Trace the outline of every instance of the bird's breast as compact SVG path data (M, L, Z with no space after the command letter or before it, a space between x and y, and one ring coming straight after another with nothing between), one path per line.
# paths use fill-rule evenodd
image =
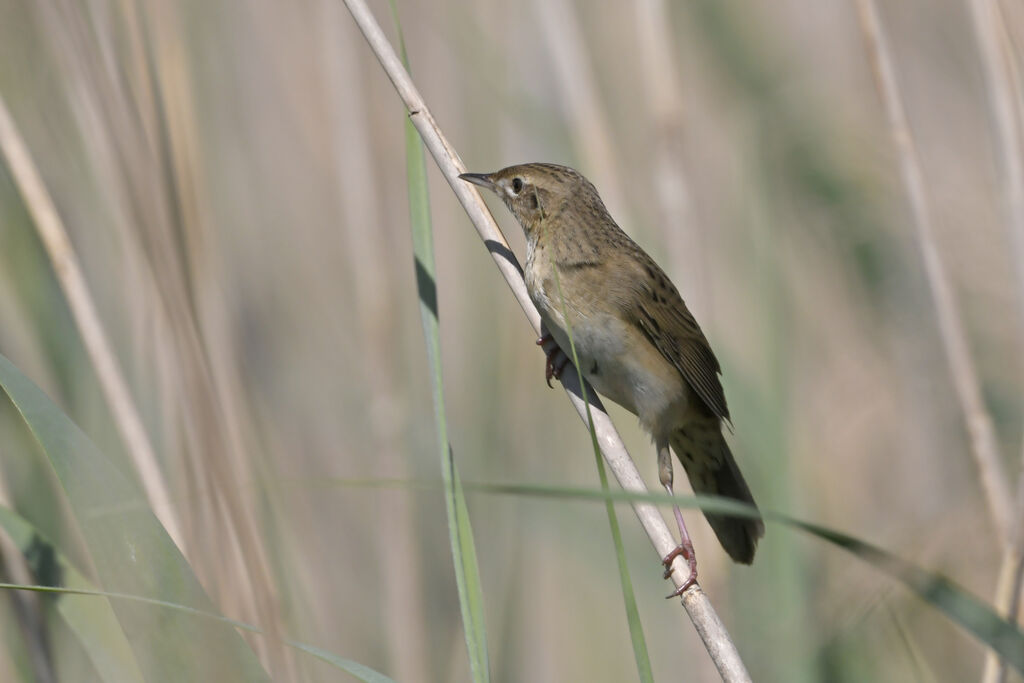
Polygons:
M572 348L569 337L570 326L580 369L591 384L599 393L637 415L646 429L656 435L671 430L676 416L681 417L687 405L687 387L678 370L668 362L635 325L627 322L613 307L600 304L606 299L598 292L576 293L572 282L559 282L560 288L556 287L551 271L537 268L536 257L531 264L528 260L526 275L528 289L546 327L565 354L572 360Z

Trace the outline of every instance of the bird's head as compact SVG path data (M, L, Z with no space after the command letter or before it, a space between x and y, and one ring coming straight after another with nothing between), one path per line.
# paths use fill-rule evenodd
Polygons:
M597 194L592 184L578 172L570 167L544 163L529 163L505 168L489 174L463 173L459 178L491 190L501 198L528 234L537 229L541 223L566 210L581 195Z

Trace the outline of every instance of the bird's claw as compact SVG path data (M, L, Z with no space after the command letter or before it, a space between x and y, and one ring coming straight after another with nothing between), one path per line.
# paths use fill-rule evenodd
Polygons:
M535 341L537 345L542 347L546 355L545 378L547 385L552 389L551 379L560 379L565 367L570 362L568 358L554 340L551 334L546 334Z
M662 564L666 567L662 578L667 579L672 575L672 565L675 559L680 556L687 560L690 572L688 577L684 583L672 593L665 598L668 599L682 595L689 588L696 583L697 575L696 557L692 544L688 539L682 542L671 551L662 559Z

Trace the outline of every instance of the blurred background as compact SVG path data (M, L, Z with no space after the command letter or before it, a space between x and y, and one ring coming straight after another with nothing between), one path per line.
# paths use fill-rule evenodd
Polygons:
M440 482L430 392L409 236L402 105L342 3L335 0L277 3L116 0L0 0L0 91L56 204L161 465L175 517L184 554L220 609L408 681L463 681L469 677L441 491L434 486L372 486L380 478ZM396 0L415 80L436 119L471 171L486 172L527 160L571 164L593 180L619 223L669 272L718 353L735 426L733 449L760 505L842 530L944 574L991 602L1003 551L987 507L943 348L896 156L852 1L716 1L608 3L556 0L515 3ZM913 0L881 7L936 227L1007 472L1016 477L1022 442L1022 309L1000 190L996 141L979 54L965 2ZM752 568L731 565L698 511L686 512L700 560L701 580L757 681L977 680L985 651L948 620L857 559L786 527L770 523ZM589 437L561 392L547 389L534 336L446 183L428 159L449 433L461 477L468 482L598 486ZM624 681L637 677L605 512L599 504L469 494L495 681ZM65 298L5 160L0 166L0 352L38 383L126 473L133 468ZM618 506L656 679L712 681L716 675L679 604L666 601L660 564L627 506ZM0 411L0 470L6 500L73 554L78 544L56 487L13 410ZM277 680L337 681L337 670L299 653L282 654L249 637ZM21 648L12 602L0 606L0 678L35 681ZM52 624L54 665L65 681L97 678L69 635ZM631 415L612 407L619 428L647 481L656 483L655 452ZM1024 9L1006 1L1001 20L1015 67L1021 67ZM522 232L500 204L487 199L521 259ZM386 2L369 4L389 36L396 36Z

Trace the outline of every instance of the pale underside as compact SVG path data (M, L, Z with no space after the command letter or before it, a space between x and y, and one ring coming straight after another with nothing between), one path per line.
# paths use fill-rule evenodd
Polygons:
M580 296L581 288L573 286L572 278L581 277L583 273L560 270L557 284L550 268L545 279L538 278L538 260L543 260L543 254L529 253L527 260L526 279L530 293L547 330L567 356L572 360L572 352L563 310L567 312L580 368L584 376L599 393L637 415L643 427L659 442L667 440L671 433L684 426L690 405L696 397L680 373L643 334L638 327L620 316L614 305L609 306L608 290L585 288L595 294L594 301ZM567 289L576 295L565 297L564 306L559 291L559 283L563 296Z

